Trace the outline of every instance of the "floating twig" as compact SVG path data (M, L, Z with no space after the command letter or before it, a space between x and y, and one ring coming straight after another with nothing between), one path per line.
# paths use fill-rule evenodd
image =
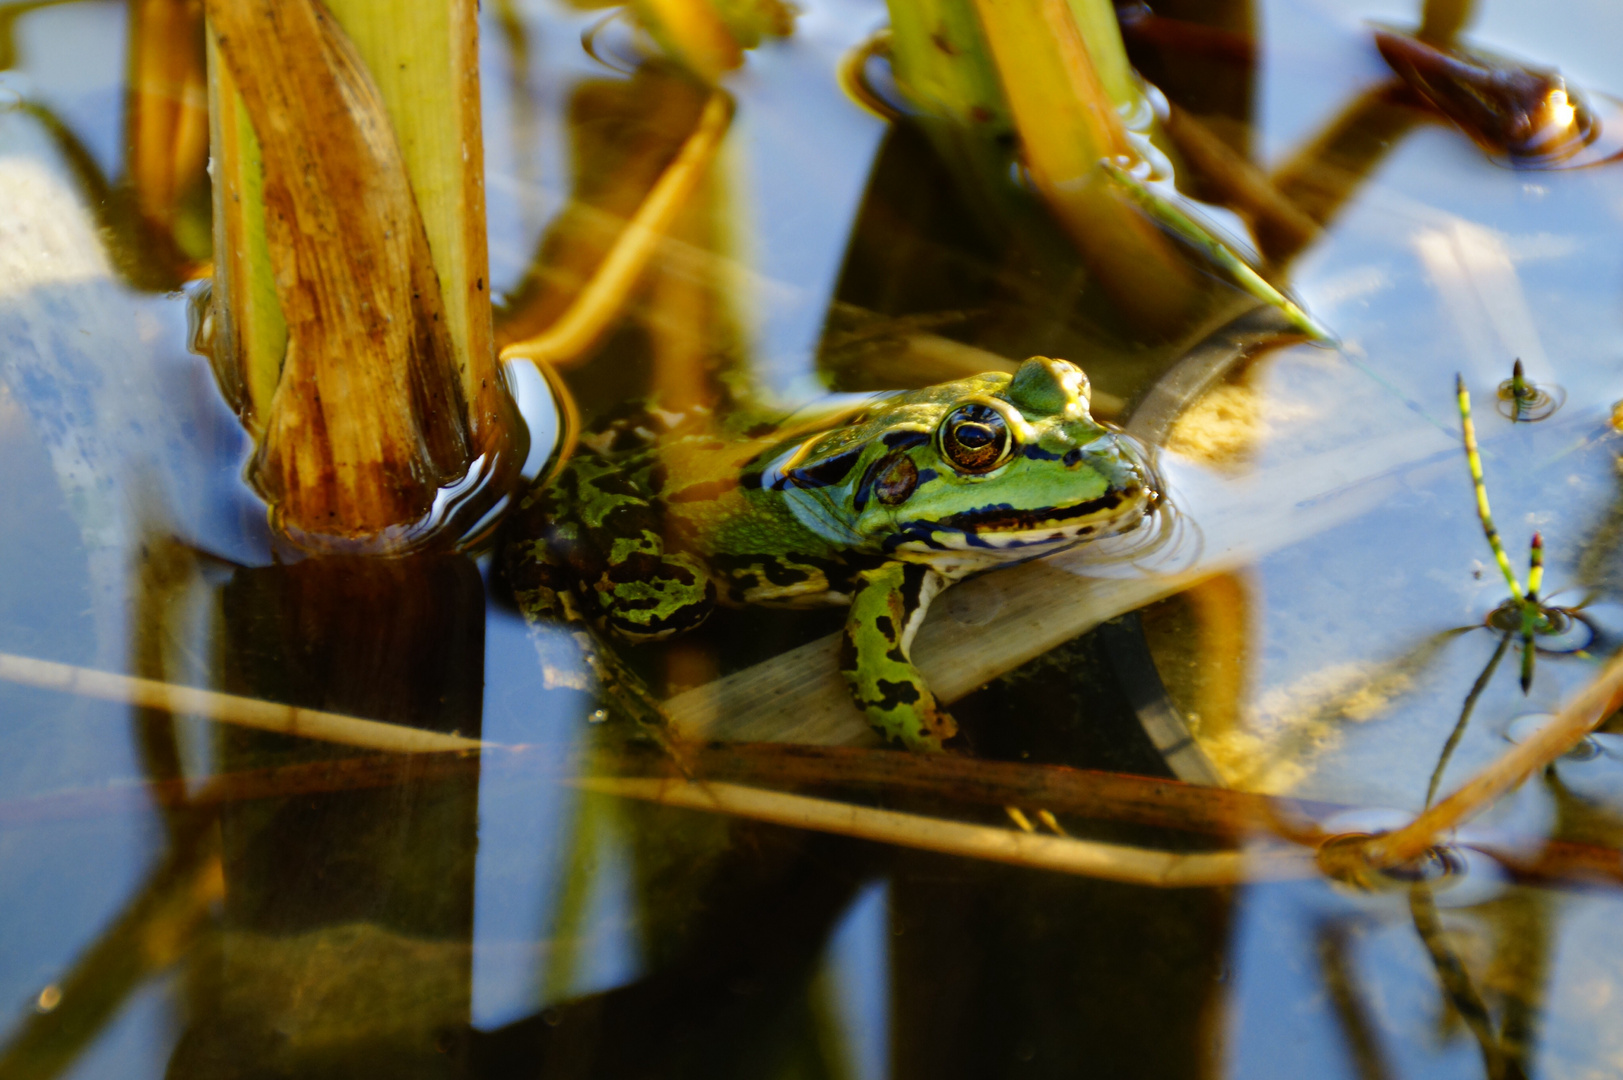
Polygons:
M589 777L570 782L582 790L735 816L943 853L1156 887L1205 887L1315 876L1315 864L1307 851L1286 849L1258 852L1174 853L959 822L731 784L614 777Z
M1623 655L1613 658L1598 677L1541 729L1475 775L1452 794L1417 817L1410 825L1371 839L1364 848L1364 859L1372 865L1383 868L1401 865L1415 859L1435 843L1439 835L1469 819L1526 778L1557 760L1623 704Z
M318 710L20 656L0 652L0 680L181 715L198 714L220 722L345 745L402 753L471 750L485 745L480 740Z
M582 768L668 772L672 762L662 754L560 756L547 747L499 744L26 658L0 654L0 680L360 747L416 755L411 758L364 756L216 775L200 787L184 779L95 787L0 803L0 826L124 813L153 804L202 808L244 801L391 786L405 781L479 774L483 782L553 780L586 786L636 780L645 786L611 793L650 799L649 791L680 786L689 793L666 800L680 806L718 788L761 792L725 779L922 795L987 806L1042 805L1076 816L1183 830L1235 841L1261 831L1310 847L1325 839L1318 823L1352 808L1165 780L1056 766L987 761L854 748L723 743L696 749L691 758L699 783L641 776L578 776ZM1528 841L1512 836L1474 839L1468 845L1503 864L1520 879L1548 882L1609 880L1623 884L1623 862L1614 848L1548 841L1531 860ZM1231 852L1225 861L1187 863L1188 856L1126 848L1148 862L1102 860L1103 876L1118 878L1123 866L1172 874L1150 884L1201 884L1188 877L1234 867L1243 856ZM795 804L776 803L771 816L712 802L701 807L816 829L824 817L839 821L850 804L817 800L821 817L783 818ZM919 817L945 827L946 849L970 857L995 858L979 849L990 841L954 831L961 823ZM1048 868L1087 874L1086 860L1064 848ZM907 829L890 836L881 818L871 839L923 847ZM1607 672L1612 693L1623 699L1622 660ZM1538 760L1552 761L1586 733L1588 727ZM1063 833L1048 811L1037 811L1045 827ZM1447 813L1463 815L1454 799ZM1012 831L964 826L1014 836ZM1393 833L1380 839L1409 842Z

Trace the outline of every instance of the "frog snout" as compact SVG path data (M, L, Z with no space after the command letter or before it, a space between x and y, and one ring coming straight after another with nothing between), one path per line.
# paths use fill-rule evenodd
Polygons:
M1136 506L1143 514L1153 513L1162 498L1159 490L1141 477L1137 477L1118 488L1124 508Z
M1138 505L1145 514L1153 513L1163 500L1162 485L1142 447L1128 436L1115 435L1113 451L1116 479L1112 486L1120 493L1124 506Z

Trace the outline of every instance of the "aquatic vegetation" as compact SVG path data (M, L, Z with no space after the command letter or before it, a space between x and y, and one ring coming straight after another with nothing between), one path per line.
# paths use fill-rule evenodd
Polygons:
M0 708L9 718L0 824L7 869L0 1074L621 1076L990 1076L1088 1066L1103 1075L1588 1074L1623 1052L1604 1002L1615 999L1623 834L1623 574L1613 287L1611 17L1431 0L1403 32L1309 5L891 0L438 3L411 20L372 0L274 4L285 34L253 22L266 3L0 1L0 498ZM884 545L912 545L960 580L929 603ZM340 465L376 470L375 500L338 498ZM1117 486L1061 492L1071 450ZM848 597L853 613L754 602ZM213 246L201 149L212 120ZM583 620L628 625L631 635L582 635ZM1457 371L1458 426L1437 390ZM952 753L881 750L885 735Z

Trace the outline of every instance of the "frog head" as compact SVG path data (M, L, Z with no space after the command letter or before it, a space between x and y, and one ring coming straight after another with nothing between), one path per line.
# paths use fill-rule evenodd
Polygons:
M1035 356L1013 374L991 373L887 397L841 426L799 444L779 457L762 480L786 494L797 517L825 533L841 528L852 545L905 559L940 563L945 572L966 571L988 563L1027 558L1083 540L1124 532L1140 524L1161 499L1141 449L1129 438L1093 420L1089 412L1089 384L1083 371L1068 362Z

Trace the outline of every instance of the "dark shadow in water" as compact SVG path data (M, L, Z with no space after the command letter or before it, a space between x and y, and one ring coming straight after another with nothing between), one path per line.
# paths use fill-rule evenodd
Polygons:
M1120 11L1124 42L1135 69L1165 94L1170 102L1192 114L1242 158L1251 158L1258 49L1256 45L1257 17L1252 0L1158 0L1152 5L1126 5ZM1214 193L1197 188L1190 192L1198 198L1210 198Z
M830 929L873 868L881 849L834 837L734 821L729 842L690 921L662 965L644 979L621 988L572 1000L492 1032L468 1032L470 1075L494 1080L616 1078L749 1080L768 1075L807 1033L809 987Z
M1090 1075L1194 1077L1218 1075L1218 1021L1226 989L1224 979L1231 897L1227 890L1152 890L907 852L897 854L892 896L895 1075L898 1079L1002 1076L1073 1077L1083 1062ZM1131 691L1118 672L1119 637L1137 634L1136 616L1127 616L1061 647L955 704L954 712L983 756L1170 776L1138 722ZM1171 835L1145 827L1094 824L1087 835L1127 843L1167 843ZM1188 849L1187 835L1173 842Z
M466 1020L470 1001L474 865L477 842L478 773L412 778L382 789L304 794L235 803L221 810L220 845L225 897L219 930L194 958L185 975L190 1024L170 1064L172 1077L453 1076L462 1068L436 1033ZM294 565L239 569L219 592L218 679L227 692L477 737L480 729L484 657L484 596L474 563L456 556L403 559L311 559ZM216 765L221 772L357 756L358 751L254 731L222 728L216 740Z
M227 692L477 738L483 694L484 599L482 582L472 561L457 556L404 559L310 559L292 565L239 569L221 591L220 680ZM235 809L223 819L224 855L231 895L226 907L227 925L284 933L347 919L373 919L407 933L459 934L471 918L471 899L444 884L470 871L475 837L476 776L448 787L303 799ZM353 755L353 749L226 727L217 738L221 772Z
M999 1077L1214 1077L1218 1075L1218 1046L1230 902L1227 890L1149 890L1105 882L1009 869L918 853L900 854L892 889L892 926L895 1080Z
M271 789L245 801L188 807L182 799L162 802L170 848L109 927L49 991L55 999L13 1033L0 1054L0 1075L39 1079L59 1075L93 1042L141 983L182 959L187 1029L170 1063L170 1076L271 1078L332 1075L451 1076L462 1068L439 1033L467 1020L478 775L470 766L449 775L413 776L408 762L405 775L382 789L278 795ZM484 611L480 576L467 559L307 561L290 567L238 568L222 593L221 682L230 691L477 736L482 696ZM183 595L197 567L197 554L179 543L154 538L137 573L140 629L133 642L135 670L159 677L172 674L170 652L185 645ZM262 733L228 730L219 733L217 771L360 756L356 752ZM169 789L181 773L173 716L137 711L137 743L149 779Z

